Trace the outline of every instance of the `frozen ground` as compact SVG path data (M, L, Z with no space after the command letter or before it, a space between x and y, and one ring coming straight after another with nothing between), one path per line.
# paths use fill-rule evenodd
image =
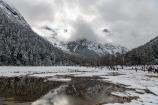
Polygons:
M103 80L109 81L115 84L119 83L120 84L127 85L127 89L128 88L135 90L136 91L132 91L128 90L124 92L117 92L111 93L118 96L136 96L140 97L136 100L131 101L133 102L128 103L118 104L119 103L111 104L105 104L108 105L158 105L158 74L150 73L138 70L138 72L134 71L136 70L131 70L130 71L131 67L126 67L123 69L119 69L119 71L115 71L109 70L105 67L104 68L76 67L0 67L0 77L4 77L27 76L44 77L54 81L69 81L72 79L68 77L70 76L87 77L99 77L104 78L101 80L105 81Z

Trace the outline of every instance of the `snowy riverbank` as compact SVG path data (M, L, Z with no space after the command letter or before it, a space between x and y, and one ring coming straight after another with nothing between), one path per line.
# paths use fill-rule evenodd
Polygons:
M117 84L121 84L126 86L126 88L129 88L125 91L119 92L112 92L110 93L117 96L128 97L139 97L138 99L134 100L131 101L133 102L127 102L123 104L114 103L112 104L106 104L109 105L154 105L158 105L158 74L150 73L142 71L140 71L136 72L135 70L131 70L130 71L131 67L125 67L124 69L120 69L117 71L108 70L106 67L101 68L81 67L0 67L0 77L20 77L29 76L46 78L51 81L61 81L68 82L72 80L72 77L91 77L95 80L97 78L98 78L102 81L109 81L110 83ZM66 105L68 104L64 104L62 105Z

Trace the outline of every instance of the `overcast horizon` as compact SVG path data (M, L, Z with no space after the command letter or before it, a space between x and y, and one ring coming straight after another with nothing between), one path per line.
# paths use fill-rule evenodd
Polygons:
M62 32L58 35L58 39L67 41L79 39L84 38L91 40L97 40L101 42L110 42L117 43L126 47L130 49L137 47L144 44L149 41L153 38L157 36L158 32L157 33L158 27L158 0L101 0L33 0L35 1L29 0L7 0L10 4L14 5L14 7L20 11L20 12L35 31L40 31L41 27L47 26L54 29L58 29L63 30L67 29L66 33Z

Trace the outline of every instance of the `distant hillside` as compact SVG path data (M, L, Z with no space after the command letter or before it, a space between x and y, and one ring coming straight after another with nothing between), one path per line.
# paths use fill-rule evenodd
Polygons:
M149 42L144 45L139 47L135 49L134 49L126 54L126 59L128 64L158 64L158 37L155 38Z

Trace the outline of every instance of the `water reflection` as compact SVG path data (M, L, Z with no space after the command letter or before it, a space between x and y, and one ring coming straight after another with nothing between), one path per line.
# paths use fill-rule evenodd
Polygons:
M52 90L46 95L40 99L33 103L31 104L34 105L96 105L94 104L93 103L93 102L89 100L86 100L85 98L77 96L71 96L66 94L65 91L67 87L68 86L61 86L60 88L53 90Z
M118 103L129 102L134 99L137 99L137 97L125 97L117 96L110 93L115 92L123 92L128 90L124 85L116 84L100 80L100 78L94 77L72 77L71 81L66 83L54 81L44 81L47 79L27 77L21 78L16 77L18 78L2 78L1 77L0 82L2 85L0 85L0 96L5 98L10 97L17 101L28 102L33 101L39 98L40 96L41 98L40 99L32 103L19 103L15 102L12 100L1 100L4 101L0 103L0 105L51 105L101 105L101 103ZM42 97L41 96L45 94L47 94L46 95ZM48 94L45 93L49 92L48 93Z

